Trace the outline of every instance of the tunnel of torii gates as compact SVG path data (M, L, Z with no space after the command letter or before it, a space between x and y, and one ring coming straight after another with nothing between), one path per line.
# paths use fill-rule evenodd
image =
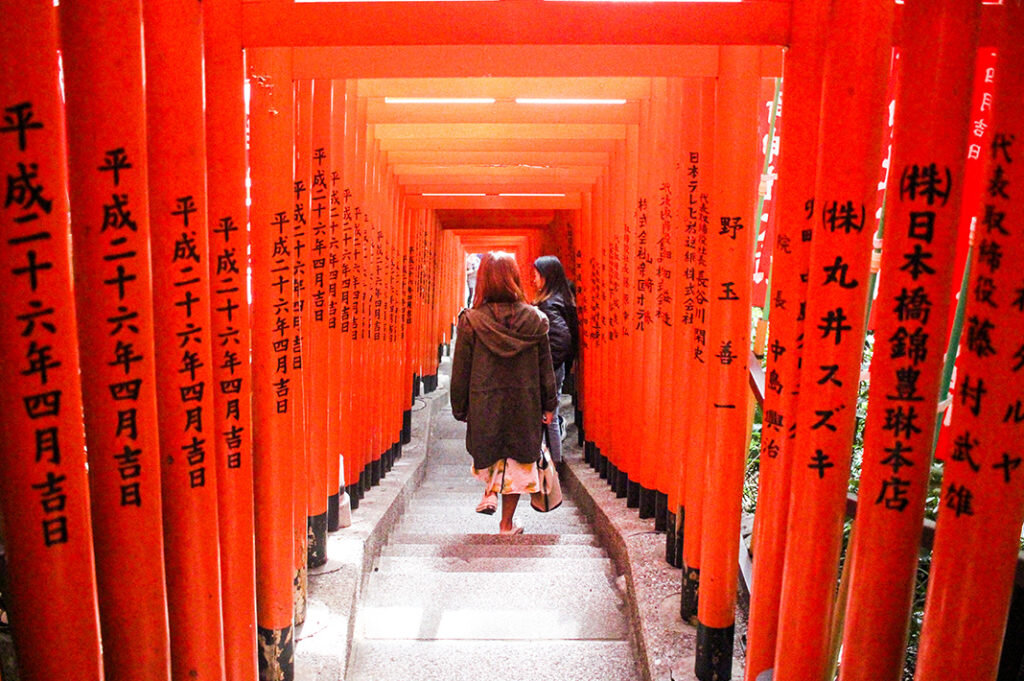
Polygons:
M990 6L963 0L912 1L745 0L736 3L460 2L295 4L285 1L0 0L0 169L2 183L2 421L0 485L7 607L21 680L293 678L293 628L301 619L305 569L324 562L326 537L389 470L409 438L413 395L436 387L439 362L464 299L464 256L494 248L515 252L530 296L534 257L559 255L578 290L583 344L576 389L586 458L637 511L667 530L666 560L683 567L681 616L698 622L698 678L730 678L745 460L756 402L764 403L745 679L830 680L841 646L841 681L900 679L922 534L932 561L916 670L918 680L1018 678L1023 630L1007 623L1020 608L1019 540L1024 508L1024 12L1018 0ZM874 336L856 524L839 575L866 332ZM922 530L933 455L943 463L934 533Z

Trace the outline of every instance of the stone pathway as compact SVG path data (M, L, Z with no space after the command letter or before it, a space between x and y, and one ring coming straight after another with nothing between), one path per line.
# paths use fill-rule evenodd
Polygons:
M446 397L434 416L427 452L426 474L368 580L357 610L348 677L350 681L479 681L578 681L598 679L639 681L623 597L616 585L614 567L584 517L570 499L550 514L537 514L523 497L515 518L526 528L523 536L498 537L498 517L475 514L483 486L469 475L471 461L464 448L465 426L453 419Z

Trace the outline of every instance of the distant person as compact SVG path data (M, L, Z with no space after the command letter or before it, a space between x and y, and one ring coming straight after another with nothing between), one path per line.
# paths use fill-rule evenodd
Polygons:
M561 262L556 256L541 256L534 263L534 280L538 293L534 303L549 320L549 340L556 384L556 392L560 393L564 378L570 370L578 351L578 320L575 299ZM564 436L564 420L559 413L556 405L557 419L547 426L548 439L552 460L557 463L561 461L561 441Z
M480 263L480 256L474 252L466 256L466 278L467 298L466 307L471 306L474 297L477 280L477 276Z
M454 418L467 423L466 447L473 459L473 475L485 483L485 491L476 512L492 514L496 511L500 494L502 511L499 528L500 534L522 534L523 528L512 521L520 495L539 491L538 461L541 449L542 425L552 423L557 397L548 338L548 321L538 309L526 303L515 258L509 253L491 251L482 258L473 306L460 313L451 375L450 396Z

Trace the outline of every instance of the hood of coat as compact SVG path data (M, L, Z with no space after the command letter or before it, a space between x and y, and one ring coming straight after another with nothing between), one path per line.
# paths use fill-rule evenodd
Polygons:
M477 338L494 354L503 357L513 357L536 345L548 336L548 320L537 308L523 303L490 303L478 309L467 309L464 313Z

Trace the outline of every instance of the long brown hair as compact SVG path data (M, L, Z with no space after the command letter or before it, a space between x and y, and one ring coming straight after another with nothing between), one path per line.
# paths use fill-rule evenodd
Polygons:
M473 308L480 308L484 303L503 302L526 302L522 288L518 265L512 253L493 251L485 254L481 259L477 275L477 283L473 303Z
M534 304L540 303L558 293L566 305L575 306L575 299L571 288L569 284L563 267L559 259L555 256L540 256L534 263L534 267L543 280L543 284L535 299Z

